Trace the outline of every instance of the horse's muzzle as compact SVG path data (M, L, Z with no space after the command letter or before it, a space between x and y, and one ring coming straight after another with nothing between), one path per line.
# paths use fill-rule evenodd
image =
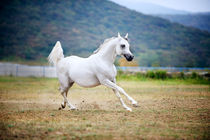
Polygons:
M127 61L132 61L134 57L133 55L128 54L124 54L124 58L125 57Z

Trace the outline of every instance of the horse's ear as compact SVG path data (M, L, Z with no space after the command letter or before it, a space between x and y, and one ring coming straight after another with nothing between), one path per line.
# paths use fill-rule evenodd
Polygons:
M119 31L118 34L118 38L120 38L121 37Z
M128 40L128 32L125 37L126 40Z

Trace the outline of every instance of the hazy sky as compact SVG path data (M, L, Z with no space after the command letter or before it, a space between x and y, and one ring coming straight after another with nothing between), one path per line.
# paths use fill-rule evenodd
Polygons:
M143 2L156 4L159 5L166 7L175 9L179 10L183 10L193 12L209 12L210 10L210 0L130 0L133 1L139 1ZM124 1L122 0L114 0L117 1Z

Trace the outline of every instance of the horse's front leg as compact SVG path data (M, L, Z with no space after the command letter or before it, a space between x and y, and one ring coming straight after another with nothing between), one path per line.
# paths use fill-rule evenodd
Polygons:
M102 84L108 87L118 91L123 94L127 97L130 102L131 100L132 105L136 107L138 106L137 101L136 101L131 97L120 87L114 83L112 82L108 79L105 79L101 81L101 85Z
M131 111L133 110L127 106L124 102L119 93L117 90L113 89L114 92L119 99L122 105L126 110Z
M119 99L122 105L126 110L131 111L133 110L127 106L124 102L119 93L117 90L113 89L114 92ZM116 84L116 79L114 79L113 82L114 83Z

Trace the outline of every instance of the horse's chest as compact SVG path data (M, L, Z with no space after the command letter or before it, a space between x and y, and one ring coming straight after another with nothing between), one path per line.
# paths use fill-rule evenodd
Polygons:
M113 66L108 66L104 65L104 66L99 68L98 73L100 73L100 74L105 76L107 78L111 80L113 80L116 76L116 68Z
M105 76L111 80L112 79L117 75L115 74L114 70L108 70L110 71L106 71L104 74Z

